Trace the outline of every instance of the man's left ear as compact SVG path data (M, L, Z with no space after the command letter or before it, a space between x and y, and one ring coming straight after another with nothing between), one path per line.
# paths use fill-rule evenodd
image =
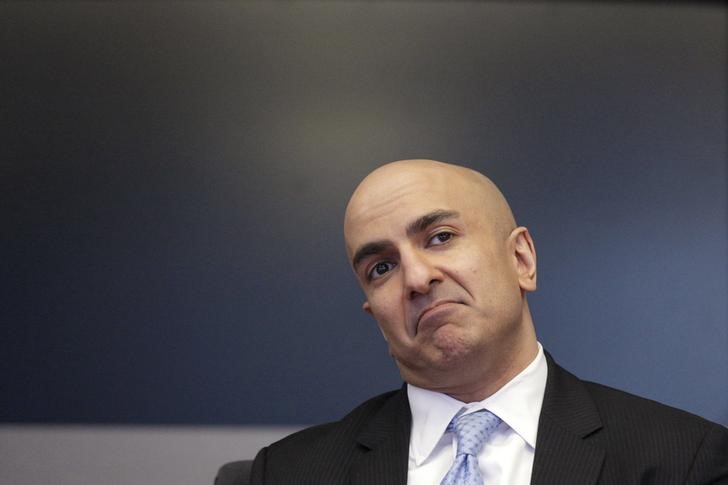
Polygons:
M509 238L512 244L514 259L518 276L519 284L522 290L526 292L532 292L536 290L537 286L536 255L534 243L527 228L523 227L517 227L511 234Z

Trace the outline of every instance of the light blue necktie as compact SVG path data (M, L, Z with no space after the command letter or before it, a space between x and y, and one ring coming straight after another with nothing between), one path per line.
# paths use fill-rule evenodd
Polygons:
M450 469L441 482L441 485L483 485L483 481L478 464L478 455L484 443L502 420L488 410L481 410L476 412L459 416L453 419L447 429L453 431L456 437L457 447L457 453L454 461Z

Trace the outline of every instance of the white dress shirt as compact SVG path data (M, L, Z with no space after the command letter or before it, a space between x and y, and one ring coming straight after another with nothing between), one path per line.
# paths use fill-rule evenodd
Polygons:
M455 415L486 409L500 417L502 421L484 445L478 457L480 470L485 484L491 485L520 484L526 485L530 483L537 434L538 422L544 395L547 373L547 365L541 344L539 342L537 356L525 369L494 394L480 402L464 403L444 394L408 385L407 389L412 415L412 426L409 450L408 485L439 485L453 462L456 454L456 443L454 434L445 430Z

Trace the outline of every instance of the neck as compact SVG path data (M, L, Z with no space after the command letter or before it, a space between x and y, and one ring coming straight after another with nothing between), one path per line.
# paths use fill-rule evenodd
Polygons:
M504 355L510 356L510 359L501 359L496 363L492 363L488 367L488 371L475 378L471 381L444 391L448 395L464 403L479 402L493 395L531 364L538 354L538 345L535 338L525 344L514 349L509 349Z

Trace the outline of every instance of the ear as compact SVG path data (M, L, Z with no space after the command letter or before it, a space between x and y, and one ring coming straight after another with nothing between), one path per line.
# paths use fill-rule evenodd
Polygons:
M366 300L362 305L362 309L368 314L373 316L370 303ZM377 323L378 327L385 341L388 342L387 336L384 332L384 331L377 321Z
M517 227L511 234L509 238L512 242L513 254L520 287L525 292L532 292L536 290L537 285L536 253L533 241L527 228L523 227Z

